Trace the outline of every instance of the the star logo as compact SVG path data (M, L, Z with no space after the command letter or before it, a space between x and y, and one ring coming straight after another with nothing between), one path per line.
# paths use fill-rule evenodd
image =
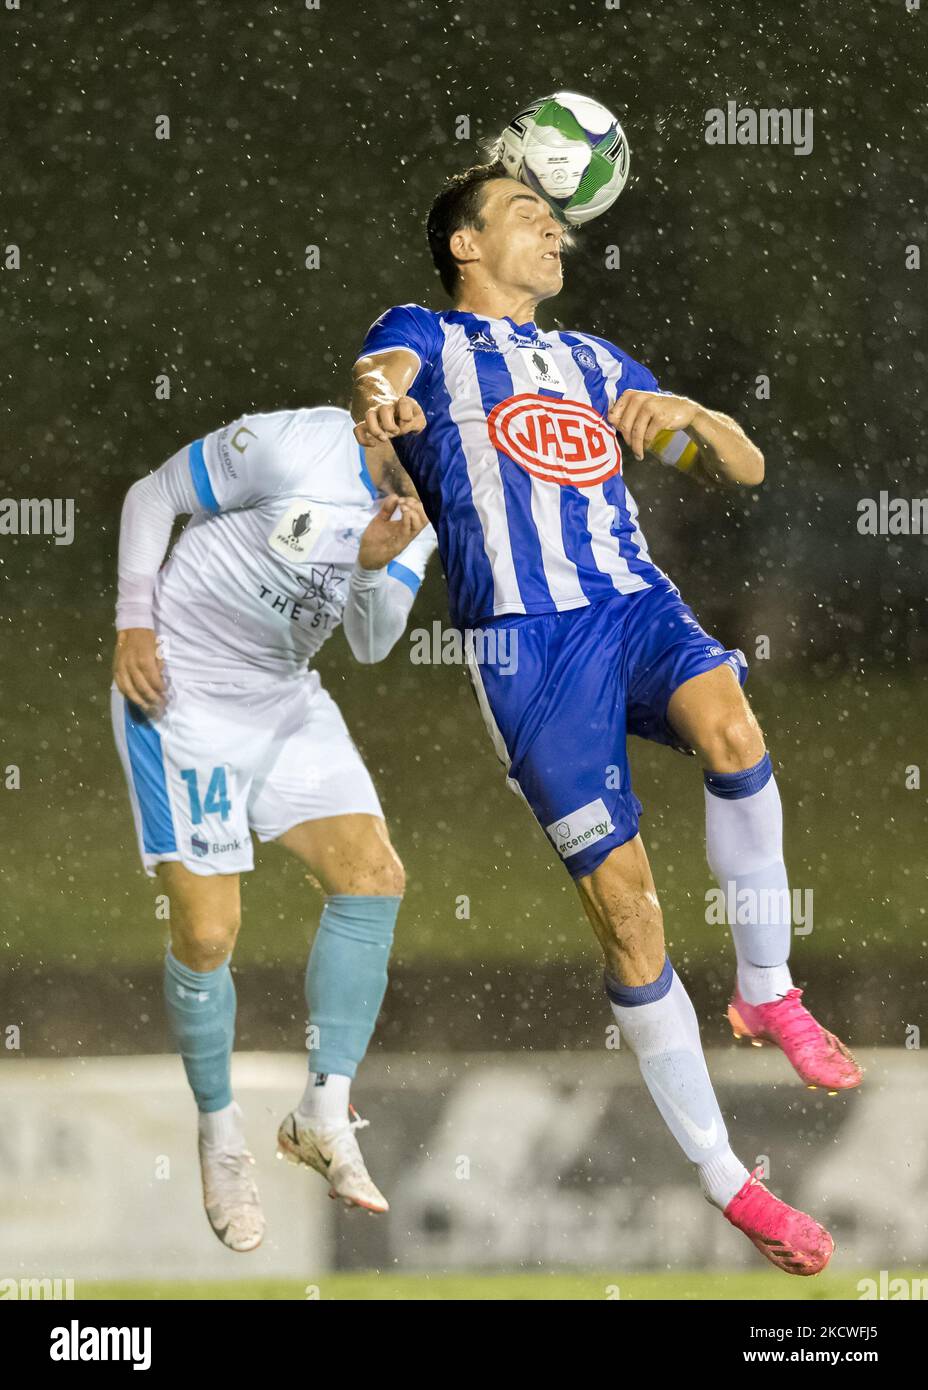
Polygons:
M339 591L345 582L345 576L339 573L334 564L324 566L312 565L308 576L294 575L295 582L302 590L301 596L304 600L315 599L333 603L340 595Z

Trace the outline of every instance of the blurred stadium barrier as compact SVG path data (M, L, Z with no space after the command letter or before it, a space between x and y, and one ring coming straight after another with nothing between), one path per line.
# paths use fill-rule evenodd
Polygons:
M60 1277L80 1280L163 1278L303 1277L308 1268L328 1268L332 1257L330 1204L322 1181L275 1158L275 1129L302 1089L302 1059L246 1054L236 1059L235 1084L246 1118L269 1228L264 1245L246 1257L226 1250L211 1233L202 1209L196 1142L196 1113L178 1057L163 1056L15 1062L0 1071L0 1277Z
M327 1269L448 1270L507 1268L738 1269L758 1266L749 1245L706 1205L643 1090L630 1054L538 1053L380 1056L366 1062L354 1092L359 1111L374 1123L360 1137L373 1174L393 1203L384 1221L328 1203L324 1182L274 1159L276 1125L303 1087L304 1058L264 1054L237 1055L234 1074L269 1222L266 1244L248 1259L225 1252L210 1234L200 1207L194 1115L178 1059L166 1057L7 1062L0 1073L0 1199L3 1215L1 1276L92 1278L306 1277L307 1283ZM803 1089L779 1054L734 1047L710 1054L709 1062L737 1150L747 1164L766 1163L774 1190L828 1223L837 1238L840 1264L883 1268L928 1262L928 1085L919 1051L876 1049L860 1055L868 1074L862 1092L833 1097Z

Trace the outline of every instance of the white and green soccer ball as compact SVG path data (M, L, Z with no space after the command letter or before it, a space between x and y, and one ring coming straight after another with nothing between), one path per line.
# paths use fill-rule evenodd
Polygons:
M615 116L599 102L572 92L559 92L535 102L515 117L499 139L493 153L509 173L544 198L565 222L578 226L602 214L615 202L627 182L630 158L627 140Z

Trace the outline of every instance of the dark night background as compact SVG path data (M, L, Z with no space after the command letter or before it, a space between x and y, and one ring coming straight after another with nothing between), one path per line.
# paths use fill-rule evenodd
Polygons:
M749 689L779 768L793 884L815 890L815 931L796 943L797 974L831 995L835 1024L860 1017L864 992L877 1000L859 1041L898 1041L924 982L925 791L906 786L906 767L927 775L925 537L858 535L858 500L925 493L925 270L906 269L906 247L925 244L928 168L925 153L926 15L895 3L773 5L600 3L350 3L94 5L26 1L0 13L3 62L2 245L19 245L22 268L0 274L3 377L0 495L75 497L75 544L0 536L2 612L0 763L22 767L22 790L0 790L6 847L0 892L10 1017L28 994L48 1050L164 1046L158 1006L127 1019L117 1044L99 1026L109 992L128 977L154 997L160 947L107 721L118 512L127 485L185 443L244 411L344 400L351 363L370 321L393 302L443 302L423 238L424 210L444 176L473 161L527 99L564 87L599 97L620 116L632 147L630 184L614 209L579 233L562 295L539 312L540 324L607 335L652 367L664 385L736 415L765 451L769 479L758 493L710 493L665 470L628 470L651 549L708 627L753 661ZM590 941L566 878L507 791L460 671L412 667L404 642L382 668L358 672L338 635L320 666L375 774L410 881L384 1035L392 1047L446 1030L441 991L457 998L453 1038L488 1047L512 1035L564 1045L604 1026ZM721 1003L733 969L728 941L703 921L702 791L697 770L666 750L638 747L635 773L672 951L701 1002ZM299 1045L302 956L319 907L297 870L271 849L245 889L243 1036L246 1045ZM814 151L704 144L705 112L727 104L814 108ZM437 565L414 610L414 626L447 615ZM158 374L171 377L171 400L155 399ZM621 270L605 270L606 247L621 248ZM455 918L457 895L471 896L471 919ZM771 399L755 399L757 375L770 376ZM171 139L155 140L157 116L170 116ZM303 267L308 244L320 246L320 269ZM754 661L757 636L770 636L770 658ZM470 117L470 139L454 139L459 116Z

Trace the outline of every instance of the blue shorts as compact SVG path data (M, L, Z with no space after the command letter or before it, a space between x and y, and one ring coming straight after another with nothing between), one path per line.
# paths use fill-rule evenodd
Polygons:
M613 849L636 836L642 808L632 788L625 740L628 733L689 752L667 722L667 706L674 691L689 679L728 662L744 685L748 666L741 651L726 649L704 630L669 580L666 585L559 613L496 619L475 632L471 641L469 665L481 708L500 758L507 766L510 785L523 795L574 879L589 875Z

